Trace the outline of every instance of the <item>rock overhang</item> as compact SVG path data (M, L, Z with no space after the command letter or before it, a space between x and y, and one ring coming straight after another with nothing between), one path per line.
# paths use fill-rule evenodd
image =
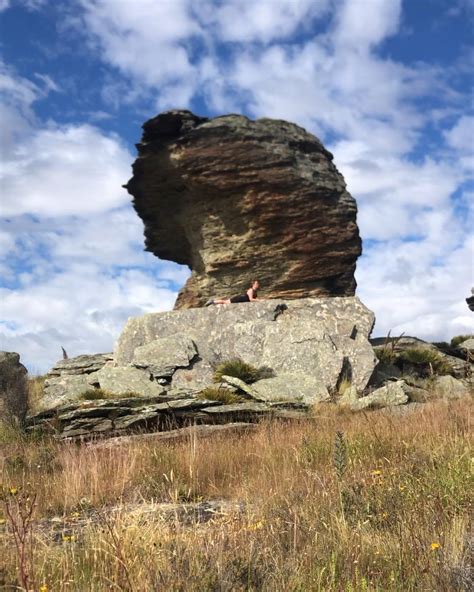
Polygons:
M332 155L315 136L293 123L265 118L253 121L242 115L226 115L211 119L196 116L189 111L168 111L144 123L143 141L137 145L139 155L133 167L133 177L125 187L134 197L134 206L145 225L145 248L158 256L190 267L193 273L178 297L176 308L200 307L209 297L234 295L247 289L250 279L257 277L270 298L294 298L354 295L356 285L354 275L356 261L361 252L361 243L356 221L357 204L347 191L344 179L332 162Z

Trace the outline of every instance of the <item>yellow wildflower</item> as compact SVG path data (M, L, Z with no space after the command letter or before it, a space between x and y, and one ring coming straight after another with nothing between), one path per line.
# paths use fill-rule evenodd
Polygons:
M14 487L10 487L9 492L12 496L14 496L18 494L18 488Z
M431 545L431 550L433 551L439 549L441 546L439 542L432 542Z
M39 592L48 592L48 588L46 584L42 584L39 588Z
M248 530L257 530L263 528L263 521L260 520L255 523L251 525L249 525Z
M382 471L380 470L373 470L371 474L376 477L376 476L380 476L382 473Z

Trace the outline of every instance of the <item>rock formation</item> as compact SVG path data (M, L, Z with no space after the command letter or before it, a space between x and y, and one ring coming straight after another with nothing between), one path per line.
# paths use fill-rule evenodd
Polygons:
M20 362L20 357L18 353L1 351L0 354L0 420L10 422L22 422L27 411L28 403L27 370Z
M137 145L139 156L133 167L133 177L125 187L134 197L134 206L145 225L146 249L162 259L170 260L191 267L192 275L178 297L175 308L200 307L210 297L235 295L245 290L252 278L258 278L269 297L281 299L353 295L356 287L354 276L356 261L361 252L361 243L356 222L356 203L348 192L343 178L332 162L333 157L316 137L294 124L279 120L261 119L254 121L239 115L228 115L211 119L196 116L188 111L171 111L161 114L145 123L142 141Z

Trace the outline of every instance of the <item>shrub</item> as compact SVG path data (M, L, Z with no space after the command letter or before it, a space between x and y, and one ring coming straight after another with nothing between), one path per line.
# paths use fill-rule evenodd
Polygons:
M471 333L470 335L460 335L456 336L451 339L451 347L455 347L459 345L461 343L465 341L470 338L472 338L474 337Z
M246 400L243 397L227 389L219 387L211 387L204 388L197 396L197 398L203 400L219 401L225 404L232 404L242 402Z
M440 374L450 374L452 370L450 365L445 360L441 354L437 351L425 348L416 347L414 348L409 348L399 353L399 359L403 361L407 362L416 366L430 366L433 372Z
M215 382L220 382L225 374L226 375L238 378L248 384L255 382L261 378L260 370L238 358L235 358L221 363L215 368L214 377ZM268 372L267 368L264 372Z

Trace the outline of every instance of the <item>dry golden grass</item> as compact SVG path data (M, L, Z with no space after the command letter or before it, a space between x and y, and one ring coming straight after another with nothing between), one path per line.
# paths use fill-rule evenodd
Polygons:
M253 434L168 444L139 441L112 450L21 438L2 446L2 482L8 487L4 503L16 504L20 497L9 493L10 486L36 494L35 519L84 515L96 508L98 518L74 540L66 535L57 542L39 525L33 525L33 556L27 565L36 589L60 591L124 590L229 591L233 590L358 591L462 590L461 582L468 577L469 502L472 485L470 435L470 400L428 404L420 412L399 416L378 412L355 414L322 404L312 422L265 423ZM156 519L142 519L126 511L129 503L223 499L245 502L245 512L231 512L205 524L188 525ZM0 585L22 585L17 569L18 555L12 546L8 527L0 538L5 566L0 572ZM343 432L342 460L334 461L334 444L337 431ZM105 516L100 509L118 505L121 511Z

